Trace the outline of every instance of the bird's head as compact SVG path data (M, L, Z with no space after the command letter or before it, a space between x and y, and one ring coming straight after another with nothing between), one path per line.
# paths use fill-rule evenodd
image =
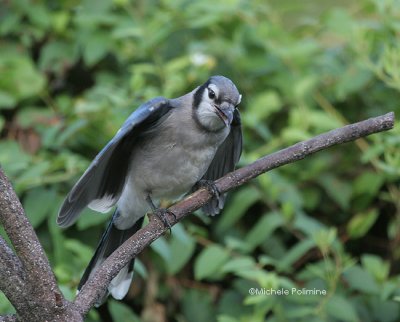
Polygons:
M231 80L223 76L212 76L202 85L196 89L194 96L193 106L195 117L200 126L209 131L218 131L230 126L233 119L233 114L235 109L240 103L242 97L235 85Z

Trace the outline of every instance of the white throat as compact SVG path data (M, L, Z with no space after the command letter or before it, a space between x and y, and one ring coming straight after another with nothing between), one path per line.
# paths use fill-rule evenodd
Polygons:
M216 112L216 108L214 107L215 101L209 97L207 89L203 92L201 101L197 108L195 112L199 123L203 127L211 131L216 131L221 130L226 127L224 123L218 116ZM213 89L217 97L218 95L218 89L215 85L211 84L209 87Z
M208 102L203 102L205 101L201 102L196 111L199 123L205 128L210 130L213 131L217 131L222 129L226 127L224 123L222 121L217 115L215 111L215 108Z

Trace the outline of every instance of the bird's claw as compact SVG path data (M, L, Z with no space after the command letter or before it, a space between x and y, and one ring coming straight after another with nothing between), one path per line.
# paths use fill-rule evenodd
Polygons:
M218 199L220 197L221 193L214 181L202 179L197 183L197 187L200 188L204 188L214 197Z
M172 226L168 220L167 214L168 215L174 216L173 217L176 222L176 218L177 219L175 214L169 210L165 208L159 208L154 211L154 214L161 220L165 227L168 227L171 234L171 230Z

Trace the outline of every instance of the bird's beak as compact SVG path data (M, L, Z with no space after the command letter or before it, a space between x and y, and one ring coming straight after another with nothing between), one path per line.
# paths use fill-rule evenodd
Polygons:
M216 109L216 113L218 116L224 123L226 127L229 127L233 119L233 115L234 107L233 105L226 102L223 102L220 106L216 105L214 105L215 109Z

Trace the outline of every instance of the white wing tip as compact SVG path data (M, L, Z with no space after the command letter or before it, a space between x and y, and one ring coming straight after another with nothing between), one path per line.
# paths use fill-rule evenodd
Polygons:
M96 199L90 202L88 205L89 208L95 211L102 212L100 213L105 213L109 211L115 204L117 200L111 196L109 195L110 196L105 196L101 199Z

